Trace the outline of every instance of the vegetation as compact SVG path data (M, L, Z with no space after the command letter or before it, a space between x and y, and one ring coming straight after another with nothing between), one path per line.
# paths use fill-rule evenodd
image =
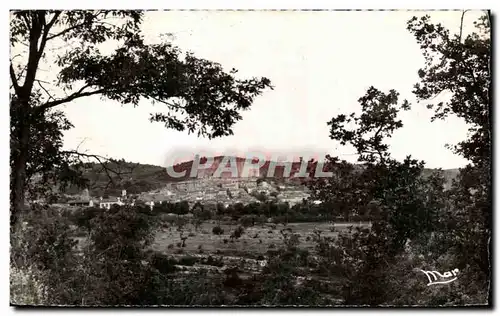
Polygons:
M15 11L11 12L10 43L12 51L23 51L20 47L29 47L22 54L11 56L10 66L11 92L10 106L11 120L11 204L12 224L16 223L19 213L25 209L25 194L36 173L42 173L38 186L50 187L50 183L79 182L84 158L91 158L100 163L107 160L97 155L62 150L62 131L69 129L71 125L58 108L79 99L95 95L127 105L138 106L140 99L161 104L163 111L151 114L151 121L163 123L165 127L214 138L232 134L232 126L241 119L240 112L250 108L255 97L271 86L268 78L237 79L235 69L225 72L220 64L196 57L190 53L185 53L170 43L146 44L140 30L144 12L138 11L39 11ZM58 73L51 87L37 77L40 67L50 62ZM101 52L100 48L103 43L114 44L116 49L108 55ZM101 164L108 176L117 171L108 169L107 164Z

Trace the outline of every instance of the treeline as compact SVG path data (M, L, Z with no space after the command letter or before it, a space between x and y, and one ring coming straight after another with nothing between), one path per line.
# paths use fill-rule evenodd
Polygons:
M153 206L152 215L168 214L185 215L191 212L195 217L205 220L215 219L223 217L238 220L242 218L249 218L255 222L266 222L270 217L273 221L282 223L293 222L341 221L368 221L376 218L376 214L371 214L367 206L362 214L354 209L349 212L341 212L337 209L335 204L322 203L317 205L305 200L303 202L292 206L285 202L268 201L263 203L253 202L248 204L238 203L226 205L221 203L213 204L205 204L197 202L190 208L188 201L176 202L168 202L158 203Z

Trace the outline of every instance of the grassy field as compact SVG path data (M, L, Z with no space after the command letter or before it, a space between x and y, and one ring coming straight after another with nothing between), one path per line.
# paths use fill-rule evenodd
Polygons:
M179 231L175 225L170 227L161 229L156 236L152 248L157 251L168 254L177 254L180 252L187 254L211 254L232 255L244 257L253 257L260 254L264 254L270 249L275 249L283 245L283 239L282 230L288 229L288 233L298 234L300 243L298 247L310 249L314 246L313 237L315 229L321 231L321 236L335 236L340 231L352 225L357 226L361 223L349 223L335 224L333 233L331 230L332 223L290 223L285 226L281 224L276 225L272 224L254 225L256 226L246 228L244 233L239 239L231 240L230 235L238 226L237 224L220 224L225 233L219 236L213 234L212 229L217 224L213 221L203 222L202 226L195 230L195 227L189 224ZM181 233L183 237L188 237L185 241L185 247L182 247ZM361 226L368 226L368 223L362 223Z

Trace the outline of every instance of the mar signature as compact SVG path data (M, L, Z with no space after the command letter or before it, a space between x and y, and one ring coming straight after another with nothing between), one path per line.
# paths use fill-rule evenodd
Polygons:
M436 271L425 271L420 269L427 277L429 281L430 282L426 285L428 286L436 284L446 284L454 281L457 280L457 275L459 271L458 269L455 269L451 271L448 271L443 274L440 273Z

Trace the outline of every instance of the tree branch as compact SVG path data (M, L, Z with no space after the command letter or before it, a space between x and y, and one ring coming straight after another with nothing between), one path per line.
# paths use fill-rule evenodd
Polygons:
M178 103L171 103L164 100L162 100L152 96L147 96L157 102L162 103L171 107L178 109L185 109L185 106L183 106Z
M82 22L84 23L77 24L66 29L58 33L51 35L47 37L47 41L48 41L61 36L75 29L84 25L89 22ZM99 11L93 16L92 20L96 18L101 12Z
M10 75L14 89L16 94L19 95L20 89L17 78L15 74L15 72L12 63L10 65Z
M95 154L88 154L79 152L75 150L70 150L72 151L63 151L60 153L70 155L74 155L79 157L78 159L82 162L80 158L81 157L89 158L97 160L97 161L101 166L102 167L101 171L104 171L106 175L109 180L107 185L106 188L111 184L115 184L112 174L116 175L120 180L122 175L123 174L127 174L132 172L125 172L113 170L113 169L107 166L106 167L106 162L113 161L113 159L108 158ZM117 163L119 162L114 161Z
M47 24L44 23L44 28L41 41L40 46L38 50L38 60L42 57L47 41L48 33L49 35L50 30L55 23L61 12L56 12L50 22ZM44 21L45 21L45 16L42 17L44 17Z
M23 85L18 96L23 99L23 102L27 102L31 95L32 89L38 68L39 58L38 42L42 34L42 30L43 26L40 22L36 13L31 14L32 25L29 29L29 51L27 67L25 80ZM22 16L28 21L30 20L24 15Z
M465 13L469 10L465 10L462 12L461 21L460 28L459 43L461 43L462 36L463 26L463 22Z
M41 80L36 80L41 88L42 88L47 95L48 95L49 99L50 101L50 99L55 100L55 99L48 91L41 83Z
M82 91L90 86L89 85L85 85L78 91L72 94L71 94L65 98L52 101L48 102L37 107L38 112L39 111L43 111L61 104L69 102L81 97L89 96L98 94L102 93L106 91L106 89L101 89L93 91L85 92Z

